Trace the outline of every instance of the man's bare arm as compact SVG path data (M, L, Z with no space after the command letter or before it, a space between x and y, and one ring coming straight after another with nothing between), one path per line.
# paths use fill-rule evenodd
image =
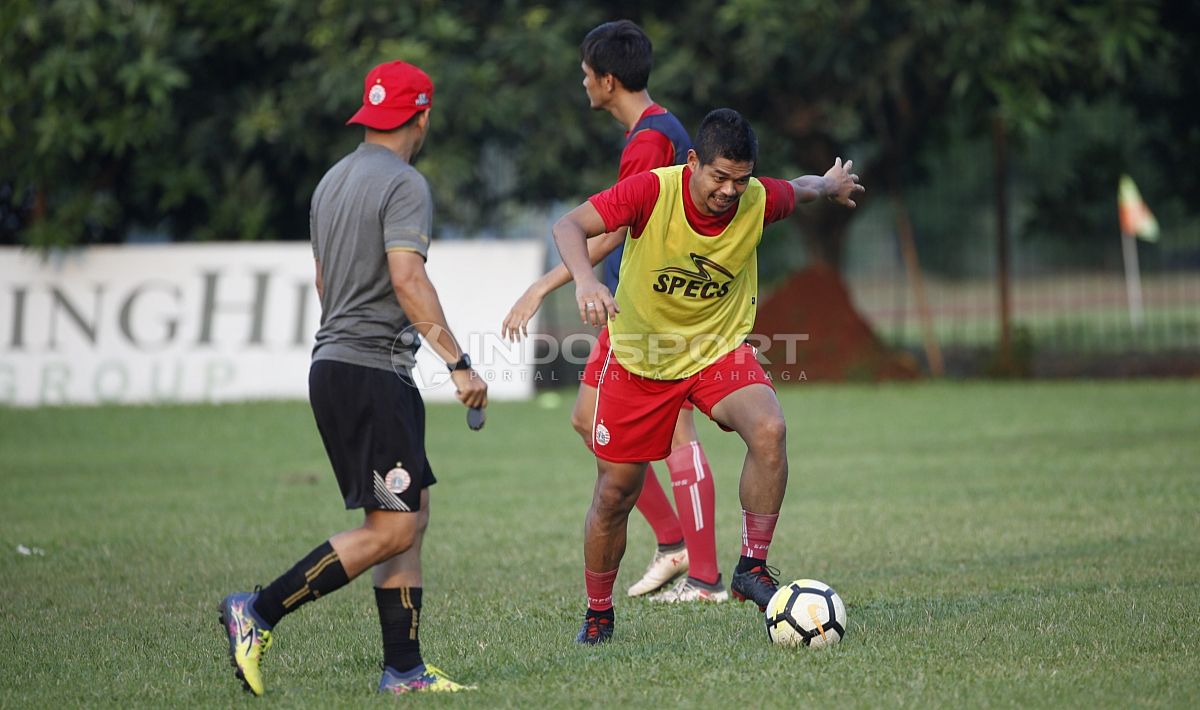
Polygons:
M616 231L605 233L593 238L589 238L587 243L589 259L593 267L601 262L619 246L623 243L627 232L627 228L622 228ZM537 281L534 285L539 287L539 291L543 297L572 280L569 270L563 264L559 264Z
M808 203L824 197L850 208L857 207L853 197L857 194L865 191L865 187L859 184L859 176L851 172L853 161L847 161L843 166L840 157L835 160L835 164L822 176L808 175L798 177L790 181L794 191L796 201L800 203Z
M591 202L587 200L556 222L553 229L554 238L564 265L576 283L576 298L582 321L594 325L603 325L619 311L610 291L596 279L589 256L587 240L604 233L606 229L603 220Z
M527 335L527 326L545 298L553 291L571 281L572 277L565 265L559 264L542 276L529 287L512 307L502 323L502 337L517 340L521 337ZM587 241L589 259L594 267L603 260L624 242L627 228L622 228L616 231L603 234Z

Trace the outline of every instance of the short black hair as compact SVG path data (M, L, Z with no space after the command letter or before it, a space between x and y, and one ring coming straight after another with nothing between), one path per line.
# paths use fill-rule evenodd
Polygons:
M400 125L390 129L370 129L378 133L387 133L389 134L396 133L416 123L422 114L427 112L430 109L426 108L417 111L407 119Z
M758 145L756 136L748 120L732 109L723 108L711 111L702 121L698 130L695 145L695 150L701 165L709 165L719 157L741 162L747 161L756 165Z
M628 91L643 91L647 86L653 63L653 50L651 41L638 25L628 20L619 20L601 24L591 30L584 39L580 47L581 58L597 76L613 75Z

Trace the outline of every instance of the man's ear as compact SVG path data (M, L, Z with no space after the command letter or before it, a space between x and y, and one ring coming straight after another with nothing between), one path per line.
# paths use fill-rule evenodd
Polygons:
M417 118L417 126L424 132L428 129L429 116L431 109L426 109L421 111Z
M698 155L694 149L689 149L686 163L689 169L694 173L698 171L700 166L700 163Z

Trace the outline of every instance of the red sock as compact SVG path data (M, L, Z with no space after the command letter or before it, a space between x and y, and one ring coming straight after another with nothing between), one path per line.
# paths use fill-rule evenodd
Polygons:
M714 521L715 511L715 488L710 467L699 441L693 441L674 450L666 461L669 469L680 522L689 557L689 576L709 584L715 584L720 576L716 556L716 545Z
M589 608L596 611L603 611L611 609L613 605L612 593L618 569L600 573L593 572L585 568L585 583Z
M653 530L658 544L663 545L675 544L686 538L681 528L680 521L672 507L652 467L648 464L642 489L636 504L637 508L647 520Z
M757 514L742 509L742 556L765 561L779 514Z

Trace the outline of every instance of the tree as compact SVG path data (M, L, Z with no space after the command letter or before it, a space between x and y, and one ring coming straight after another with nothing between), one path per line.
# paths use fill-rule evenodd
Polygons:
M307 237L307 200L322 172L360 139L361 134L342 125L361 98L362 75L374 63L400 57L427 68L436 83L434 128L424 163L439 204L439 222L474 231L495 223L514 205L577 195L591 174L574 166L609 166L588 156L608 125L584 120L578 88L578 38L599 19L587 3L562 3L558 11L511 1L493 3L423 1L386 6L362 0L191 3L184 0L120 3L97 0L14 0L0 7L0 85L6 109L0 120L0 199L0 239L44 246L122 240L134 232L151 232L175 239L267 239ZM579 102L562 101L568 87Z
M1017 0L997 13L988 11L994 6L972 5L973 12L963 14L968 32L957 34L948 49L956 69L950 76L954 98L968 105L968 112L991 133L994 148L997 275L1000 332L996 368L1002 374L1014 373L1010 310L1009 183L1010 137L1027 138L1052 124L1078 96L1120 85L1146 56L1160 33L1157 3L1147 0L1120 2L1071 3L1063 1L1049 4L1035 0Z
M1199 142L1182 106L1197 93L1195 79L1177 59L1195 55L1194 43L1170 40L1194 28L1196 11L1185 3L1169 5L1172 24L1159 26L1157 3L1146 0L1093 0L1089 2L902 0L832 4L817 0L749 0L618 3L420 0L384 6L365 0L234 2L63 0L10 0L0 5L0 156L0 240L46 245L120 240L143 231L178 239L303 238L307 232L307 200L322 171L359 139L342 125L360 98L362 73L374 63L400 56L428 68L437 85L433 131L421 165L435 192L440 229L501 232L521 207L577 199L611 182L620 141L607 114L588 114L579 85L578 41L597 22L627 15L644 26L655 41L658 59L650 90L693 127L710 108L732 105L752 119L765 147L760 169L775 174L822 170L838 155L853 154L873 196L934 179L924 158L960 124L983 132L998 115L1020 146L1030 131L1044 131L1074 98L1123 87L1155 129L1156 142L1182 136L1184 151L1170 151L1174 166L1187 167ZM796 217L811 257L839 266L851 212L815 209ZM1154 82L1133 81L1142 65L1155 67Z
M776 3L765 0L734 0L704 8L688 7L693 17L719 19L714 35L694 25L682 27L673 40L689 44L693 67L716 49L736 71L737 81L723 82L731 72L713 72L697 77L691 88L698 95L717 93L731 96L731 102L765 118L772 130L790 141L792 155L808 170L816 170L853 148L866 184L894 198L900 235L908 231L903 186L939 176L923 172L922 155L960 125L992 137L1000 299L1000 357L1003 369L1011 369L1008 282L1008 168L1011 140L1022 141L1052 126L1079 97L1130 87L1139 67L1157 55L1159 67L1171 43L1160 23L1158 3L1151 0L960 2L921 0L833 4L810 0ZM811 258L839 267L849 214L830 210L800 214ZM1187 24L1172 29L1187 33Z

